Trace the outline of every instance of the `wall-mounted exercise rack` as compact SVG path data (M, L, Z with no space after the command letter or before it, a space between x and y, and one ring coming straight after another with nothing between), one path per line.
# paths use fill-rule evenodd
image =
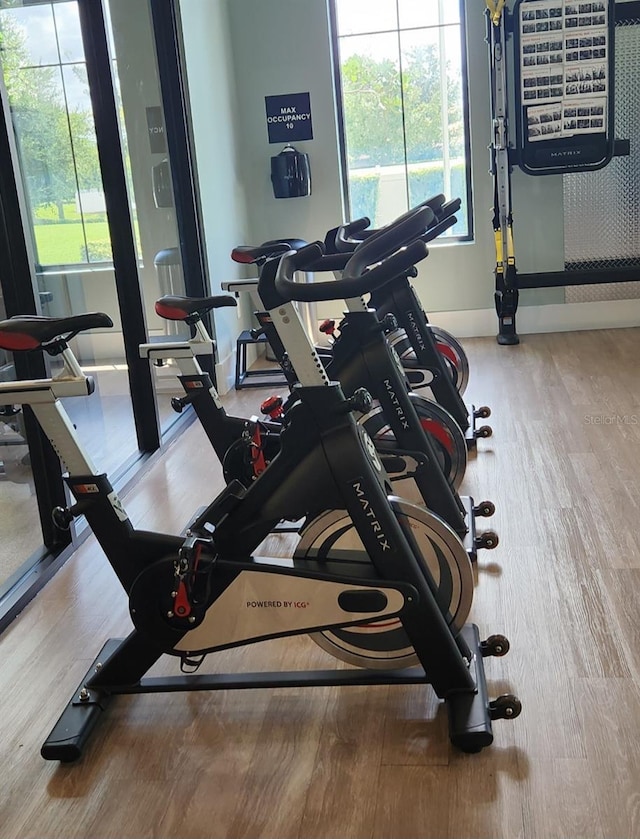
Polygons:
M541 175L593 170L606 166L614 155L615 27L614 3L607 0L576 2L569 0L516 0L512 19L514 46L516 145L517 163L526 174Z
M637 266L576 270L523 274L517 274L513 238L511 175L513 164L529 175L584 173L603 168L616 156L629 155L633 150L630 139L615 139L615 47L617 27L640 24L640 2L548 0L515 0L512 13L503 0L487 0L487 40L489 44L493 127L491 150L491 172L494 178L494 230L496 239L495 304L499 322L497 339L500 344L518 344L516 325L519 289L555 287L640 280L640 259ZM507 90L508 62L512 58L514 65L515 90L510 103ZM510 137L509 104L515 104L515 134Z

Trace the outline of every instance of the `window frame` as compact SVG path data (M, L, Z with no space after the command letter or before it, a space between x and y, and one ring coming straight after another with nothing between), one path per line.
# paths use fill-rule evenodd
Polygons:
M467 21L465 0L458 0L460 13L460 29L462 117L463 121L467 212L467 233L463 235L452 235L434 242L431 246L447 245L474 241L474 215L471 162L472 158L467 45ZM331 46L331 53L334 87L336 119L340 165L340 176L342 188L343 217L351 221L351 208L345 120L341 66L340 65L340 36L338 31L337 12L336 5L340 0L327 0ZM401 32L410 30L398 28L390 32ZM405 159L405 171L408 164ZM459 196L447 196L448 199ZM439 27L450 24L440 24Z
M30 71L42 68L55 70L59 72L72 159L73 170L77 191L77 198L80 202L80 223L82 227L82 237L87 258L83 261L69 262L41 262L36 232L35 212L37 205L32 203L31 192L25 172L24 192L28 212L26 216L27 226L34 254L36 275L68 273L85 273L97 270L113 270L113 259L89 259L89 242L86 228L87 222L82 202L73 132L71 126L70 110L64 73L64 68L78 66L87 71L87 59L63 61L57 31L57 23L53 23L56 27L56 50L58 54L58 62L20 67L19 71ZM50 6L53 14L53 7L65 4L73 0L22 0L22 8L45 6ZM18 156L22 163L22 156L19 136L17 142ZM96 157L97 171L100 172L100 166L97 150L97 136L96 139ZM9 9L13 7L0 4L0 9ZM111 238L109 234L109 242L111 245ZM92 123L94 119L92 110ZM104 185L102 191L104 195Z

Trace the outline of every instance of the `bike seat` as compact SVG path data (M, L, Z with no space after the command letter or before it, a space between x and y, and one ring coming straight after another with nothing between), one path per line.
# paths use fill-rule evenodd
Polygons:
M206 297L193 297L166 295L155 302L155 311L161 317L168 320L185 320L195 314L203 314L215 308L230 307L237 307L236 299L231 295L221 295Z
M61 318L30 315L15 316L7 320L0 322L0 348L8 351L33 350L38 349L58 337L73 335L86 330L97 328L113 327L113 321L107 314L99 312L93 312Z
M297 251L309 244L306 241L295 238L286 238L288 239L270 240L258 246L253 246L243 245L235 247L232 251L231 256L232 260L239 263L252 264L266 260L267 258L281 254L291 250Z

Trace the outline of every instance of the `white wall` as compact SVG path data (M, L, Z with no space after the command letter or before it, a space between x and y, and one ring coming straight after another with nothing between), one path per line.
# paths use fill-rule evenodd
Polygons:
M244 181L247 190L250 233L257 242L280 236L293 236L313 240L340 221L342 216L338 150L337 146L328 19L324 0L232 0L229 4L231 35L237 96L236 108ZM270 158L281 151L285 144L269 144L265 111L265 96L301 92L310 92L314 140L294 144L297 149L309 153L312 178L312 193L309 197L290 199L274 199L270 178Z
M235 218L233 204L246 196L246 235L256 242L280 236L295 236L311 240L323 237L325 231L343 219L330 40L326 0L230 0L227 31L220 0L182 0L183 10L198 8L198 20L187 41L187 54L198 45L198 60L192 55L188 65L198 74L199 93L192 100L199 155L197 164L211 174L199 177L203 186L211 178L222 184L224 203L231 201L231 218ZM493 182L488 172L490 132L488 50L485 41L484 3L466 0L467 17L474 223L474 242L434 246L428 259L422 263L415 285L429 312L441 312L443 326L453 319L460 334L493 334L497 324L493 308L495 254L492 224ZM562 182L561 177L531 177L514 170L513 182L515 239L518 267L521 272L563 269L563 227ZM295 145L309 154L312 176L311 197L285 200L274 199L270 181L270 157L282 149L268 142L264 96L309 91L315 138ZM523 310L532 305L563 302L563 289L521 291L521 322L531 322L537 329L541 318L525 319ZM220 135L233 142L228 125L235 124L235 146L228 149L229 159L216 157ZM205 98L212 112L210 124L202 123L200 96ZM339 314L341 305L327 306L320 314ZM215 114L209 103L221 98L220 112ZM220 39L228 30L229 44ZM208 239L212 232L205 219Z
M321 238L325 230L342 220L342 206L328 20L325 0L235 0L229 5L240 132L239 141L246 167L246 185L251 198L248 212L252 235L258 240L293 234L308 239ZM493 303L495 253L491 223L493 198L487 147L490 139L488 60L482 7L474 0L468 0L469 67L475 240L471 243L433 247L429 259L421 265L416 287L431 311L486 308ZM269 157L281 149L268 143L264 97L270 95L310 91L315 139L296 145L310 156L313 186L310 198L279 200L274 199L269 178ZM560 179L526 179L536 183L524 184L518 176L515 190L521 194L518 211L523 270L531 270L532 256L540 257L539 270L562 267L562 239ZM558 292L533 292L532 297L557 299Z

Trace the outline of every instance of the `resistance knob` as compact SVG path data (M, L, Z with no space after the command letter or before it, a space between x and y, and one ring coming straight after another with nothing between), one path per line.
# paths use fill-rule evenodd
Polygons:
M346 402L349 411L355 411L365 415L370 412L373 406L373 399L369 391L364 388L359 388L354 393Z

